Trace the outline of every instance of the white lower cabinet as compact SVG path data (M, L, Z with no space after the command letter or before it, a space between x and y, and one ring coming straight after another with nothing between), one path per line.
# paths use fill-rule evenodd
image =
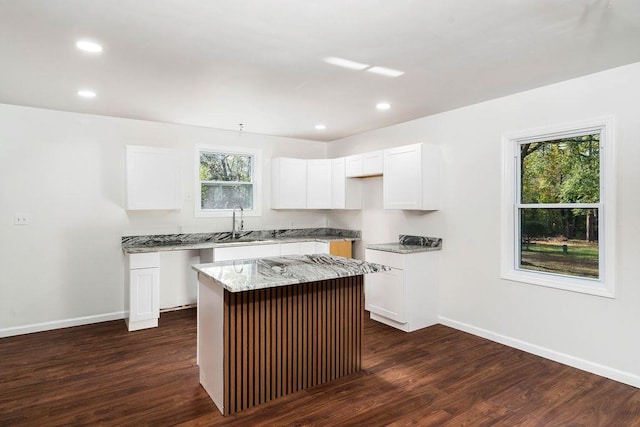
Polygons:
M324 242L310 241L308 242L299 242L266 244L220 247L200 250L200 262L205 263L234 260L271 257L291 255L305 255L321 253L329 254L329 242Z
M125 294L125 320L129 331L144 329L158 326L159 310L159 301L160 257L158 252L152 253L129 254L126 261L127 267Z
M365 278L366 282L366 301L365 308L372 313L378 314L392 320L403 324L406 323L405 317L404 296L405 292L404 279L404 270L394 268L389 271L373 274Z
M365 261L382 264L393 268L389 271L365 275L365 309L369 311L371 319L376 320L404 331L409 332L438 323L438 251L423 252L403 254L369 249L365 249Z
M252 245L244 246L224 247L214 248L214 255L213 260L216 262L230 260L245 259L269 257L280 256L280 244L263 244L261 245Z
M300 242L297 242L293 243L286 243L280 244L280 255L282 256L293 255L297 255L301 254L301 244Z

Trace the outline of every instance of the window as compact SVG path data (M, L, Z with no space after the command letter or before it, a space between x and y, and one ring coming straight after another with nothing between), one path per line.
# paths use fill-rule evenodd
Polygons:
M260 190L258 182L260 159L259 152L235 149L231 151L212 147L198 147L197 152L197 179L196 216L229 216L236 206L242 207L245 215L260 215Z
M503 224L502 253L502 278L604 296L613 296L614 247L613 243L615 214L612 122L609 118L554 128L508 134L504 138Z

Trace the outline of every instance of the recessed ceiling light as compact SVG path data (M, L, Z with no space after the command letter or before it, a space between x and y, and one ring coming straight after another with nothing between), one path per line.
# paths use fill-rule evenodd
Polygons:
M338 66L355 70L363 70L369 67L369 65L345 59L334 57L327 57L323 60L330 64Z
M324 130L326 129L326 125L322 124L316 124L315 127L315 129L320 130Z
M86 52L95 53L101 53L103 50L102 46L94 42L86 40L81 40L75 43L77 48Z
M387 68L376 66L369 68L366 71L374 73L391 77L398 77L404 74L404 72L402 71Z
M89 90L80 90L77 92L78 96L86 98L95 98L96 96L96 92Z
M390 109L391 105L389 103L383 102L381 102L377 104L376 107L378 110L386 110Z

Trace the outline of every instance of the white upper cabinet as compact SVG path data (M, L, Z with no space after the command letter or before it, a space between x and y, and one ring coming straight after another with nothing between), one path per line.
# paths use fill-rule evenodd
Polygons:
M439 146L427 144L413 144L384 150L383 189L384 209L425 210L440 210L440 151Z
M374 176L383 174L383 153L382 149L377 151L370 152L362 154L363 160L363 176Z
M346 164L345 177L363 177L374 176L383 174L383 150L348 156L345 158Z
M363 176L363 158L361 153L356 155L352 155L345 158L345 177L359 177Z
M144 146L126 146L125 151L126 175L126 194L125 209L130 210L168 210L181 209L181 192L179 162L179 156L177 151L173 149Z
M361 209L361 184L360 180L346 177L346 158L339 158L331 160L331 209Z
M316 159L312 160L307 160L307 208L312 209L327 209L331 208L332 171L331 170L332 164L330 159Z
M276 158L272 160L272 209L303 209L307 207L307 160L302 159L284 158Z

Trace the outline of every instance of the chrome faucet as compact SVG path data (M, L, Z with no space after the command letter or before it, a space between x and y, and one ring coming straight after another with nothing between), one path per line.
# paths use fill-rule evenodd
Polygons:
M243 217L243 210L242 206L238 205L237 205L233 207L232 218L232 239L236 239L238 231L242 231L243 229L244 224ZM239 230L236 230L236 209L240 208L240 226Z

